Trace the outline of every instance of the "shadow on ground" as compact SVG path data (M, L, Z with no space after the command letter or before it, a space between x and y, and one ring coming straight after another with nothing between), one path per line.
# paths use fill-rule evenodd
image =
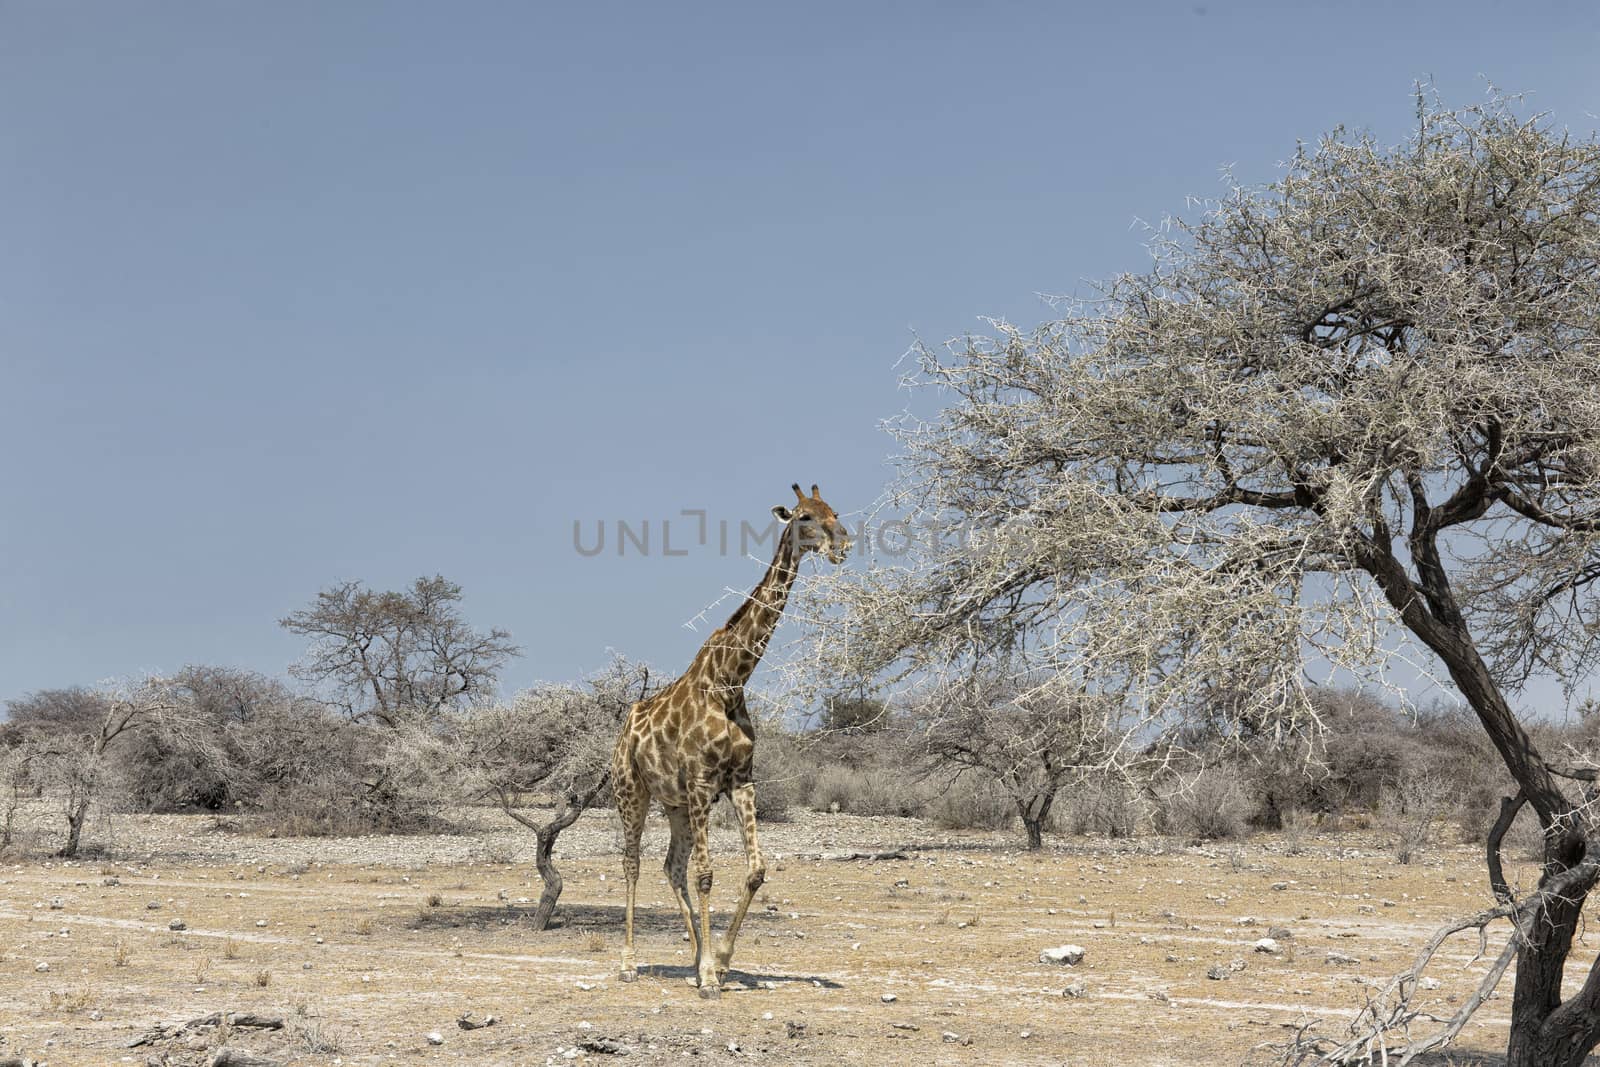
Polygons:
M421 909L411 925L413 929L482 928L498 925L522 925L530 922L536 910L536 904L507 904L491 906L452 906L446 905ZM568 906L558 906L548 927L550 931L566 929L613 932L621 936L624 924L624 908L619 905L575 904ZM683 934L683 919L675 909L638 907L634 919L636 936L662 933ZM751 911L747 914L744 927L746 931L779 921L775 913ZM714 933L720 933L726 922L726 915L713 912Z
M764 982L773 985L796 984L807 984L828 989L845 988L835 980L819 976L784 974L754 973L733 969L728 972L724 981L724 990L741 988L751 990L763 988ZM687 983L693 983L696 973L690 965L647 965L638 967L639 975L665 980L680 979Z

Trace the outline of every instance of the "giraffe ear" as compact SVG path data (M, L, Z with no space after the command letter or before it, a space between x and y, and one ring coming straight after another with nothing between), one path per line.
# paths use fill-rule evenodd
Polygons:
M778 505L771 509L772 513L779 521L787 523L792 517L791 511L782 505Z

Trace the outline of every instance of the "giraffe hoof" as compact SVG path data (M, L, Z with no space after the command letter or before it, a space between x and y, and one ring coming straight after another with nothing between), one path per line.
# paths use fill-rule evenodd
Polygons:
M620 971L619 979L621 982L630 983L637 981L638 977L638 973L636 969L632 968L628 968Z
M699 989L699 995L701 999L708 1000L715 1000L720 998L720 987L716 984L711 984L707 985L702 985Z

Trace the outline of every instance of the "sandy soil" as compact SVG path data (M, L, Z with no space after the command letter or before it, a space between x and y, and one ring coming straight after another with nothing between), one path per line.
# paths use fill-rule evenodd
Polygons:
M1363 984L1402 967L1437 924L1489 902L1477 849L1438 847L1410 867L1395 864L1378 834L1314 838L1296 850L1271 837L1236 845L1066 840L1029 855L1006 835L954 835L910 821L811 815L762 830L771 867L720 1001L703 1001L685 981L691 959L659 866L666 830L653 824L641 894L639 982L617 982L623 888L608 814L590 814L561 841L566 887L556 929L535 934L526 921L539 888L526 858L529 839L486 818L478 832L449 837L272 840L221 830L210 817L119 818L104 856L76 862L31 858L0 864L0 1060L21 1056L53 1064L209 1064L220 1046L250 1051L286 1064L679 1062L688 1057L777 1063L1226 1064L1272 1062L1263 1046L1313 1018L1334 1029L1362 1000ZM1439 957L1433 1001L1447 1013L1486 969L1467 936ZM1481 1010L1450 1063L1492 1062L1505 1037L1505 999ZM218 1011L283 1016L282 1031L205 1026L129 1048L141 1034ZM742 867L734 832L717 833L719 926ZM1075 967L1040 963L1040 950L1072 942L1087 950ZM906 859L843 860L818 854L906 847ZM1277 955L1252 950L1270 926L1289 929ZM467 1012L497 1023L468 1032L456 1023Z

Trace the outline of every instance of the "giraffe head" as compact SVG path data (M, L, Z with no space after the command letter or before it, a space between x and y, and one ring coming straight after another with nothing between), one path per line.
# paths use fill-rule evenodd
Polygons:
M844 524L829 505L821 499L817 485L813 484L809 497L796 482L792 487L798 503L791 509L782 505L775 506L772 510L775 517L789 525L783 536L794 537L801 552L820 551L834 564L841 564L847 556L852 543Z

